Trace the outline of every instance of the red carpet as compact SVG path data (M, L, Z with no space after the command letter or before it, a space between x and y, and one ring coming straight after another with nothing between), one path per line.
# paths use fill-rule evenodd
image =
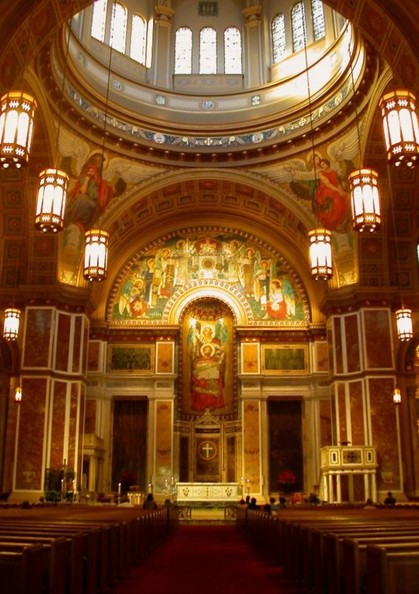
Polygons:
M272 565L262 557L235 525L185 525L181 524L167 540L161 545L138 567L132 569L129 575L113 590L113 594L165 594L169 592L174 594L297 594L298 590L291 588L283 576L280 568Z

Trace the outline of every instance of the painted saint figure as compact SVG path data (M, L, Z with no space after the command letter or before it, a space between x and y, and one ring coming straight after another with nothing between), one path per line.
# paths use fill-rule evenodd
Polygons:
M224 346L228 340L227 328L220 319L216 325L215 329L209 325L203 326L202 330L199 322L191 326L189 345L191 360L191 408L196 411L203 411L207 409L223 408L225 404L224 398L226 354Z

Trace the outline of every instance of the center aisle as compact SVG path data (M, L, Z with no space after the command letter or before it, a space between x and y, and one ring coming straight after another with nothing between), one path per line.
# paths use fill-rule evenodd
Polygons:
M168 592L183 594L297 594L298 590L290 587L282 575L281 568L269 564L247 540L235 524L180 524L172 534L138 567L133 569L123 582L113 589L113 594L162 594Z

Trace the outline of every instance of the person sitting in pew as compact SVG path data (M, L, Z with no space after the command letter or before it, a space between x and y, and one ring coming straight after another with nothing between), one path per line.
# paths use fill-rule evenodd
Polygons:
M143 505L143 509L149 509L154 510L158 509L157 503L155 501L152 493L148 493Z
M397 502L391 491L390 490L387 494L387 496L384 501L384 505L389 506L394 506L396 503Z

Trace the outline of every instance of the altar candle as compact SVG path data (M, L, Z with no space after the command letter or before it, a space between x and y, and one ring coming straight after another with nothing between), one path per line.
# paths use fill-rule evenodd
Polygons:
M118 495L121 495L121 482L119 482L118 485Z

